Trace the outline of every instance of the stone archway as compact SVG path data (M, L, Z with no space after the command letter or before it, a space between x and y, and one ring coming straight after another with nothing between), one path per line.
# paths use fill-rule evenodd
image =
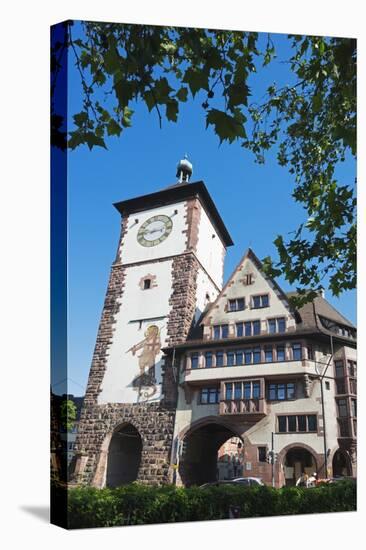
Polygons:
M280 462L282 465L283 479L281 484L285 484L287 486L293 486L302 473L306 473L310 476L314 473L318 474L319 470L318 458L316 453L311 448L306 445L300 444L294 444L282 450L280 454Z
M208 418L196 423L183 433L179 435L182 442L182 449L179 464L179 475L184 486L201 485L208 482L213 482L217 480L218 472L218 449L228 440L234 437L238 437L242 440L241 436L235 429L216 418Z
M138 473L141 461L142 446L142 441L139 431L131 424L125 424L115 429L111 437L108 449L108 453L106 473L106 487L117 487L134 481L138 478Z
M350 476L352 475L352 466L350 458L348 454L345 450L339 448L335 452L333 456L332 463L332 472L333 477Z

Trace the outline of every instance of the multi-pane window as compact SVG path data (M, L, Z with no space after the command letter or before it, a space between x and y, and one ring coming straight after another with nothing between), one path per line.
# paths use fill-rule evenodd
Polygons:
M350 379L349 381L350 393L356 395L357 393L357 381L354 379Z
M203 404L214 404L219 402L220 395L220 391L218 387L212 387L208 388L202 388L200 394L200 403Z
M245 308L245 299L243 298L239 298L235 299L230 299L228 302L228 310L231 311L237 311L244 310Z
M228 326L227 324L223 325L215 325L213 328L213 335L214 339L227 338L229 333Z
M260 381L251 381L243 382L239 381L232 383L233 382L225 383L225 399L230 400L235 399L233 400L246 399L244 400L253 399L260 399Z
M285 361L285 346L283 345L278 345L276 349L277 362L278 361Z
M241 321L240 323L236 323L236 336L238 337L242 337L244 334L244 325Z
M252 296L252 307L253 309L257 308L261 308L268 307L269 305L269 295L267 294L262 295Z
M278 431L282 433L291 432L317 432L317 419L316 415L282 415L278 417Z
M286 328L286 321L284 317L270 319L268 319L268 332L271 333L280 333L285 332Z
M224 353L222 352L217 352L216 355L216 365L217 367L221 367L224 366Z
M307 349L307 356L309 360L313 360L314 359L314 355L313 348L312 346L308 346Z
M191 368L194 369L198 368L199 364L199 355L196 353L191 355Z
M295 383L270 383L268 387L268 400L290 400L295 398Z
M302 347L300 343L293 343L291 347L292 347L292 359L295 360L301 360L302 358Z
M357 417L357 400L355 399L351 399L351 407L352 415L353 417Z
M270 346L265 346L264 350L265 362L273 362L273 348Z
M345 399L338 399L337 402L338 412L338 416L340 417L344 417L348 416L348 411L347 400Z
M260 333L260 320L257 320L253 321L248 321L244 323L244 335L246 336L259 335Z
M213 356L212 352L206 352L205 355L205 367L208 368L212 367L213 363Z
M244 360L245 364L249 364L252 363L252 349L250 348L246 348L244 351Z
M338 379L336 379L336 390L337 394L345 394L346 392L345 380L342 378Z

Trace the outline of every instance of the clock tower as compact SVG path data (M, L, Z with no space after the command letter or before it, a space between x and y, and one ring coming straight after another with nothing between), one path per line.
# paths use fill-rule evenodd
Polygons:
M134 480L168 482L171 476L170 463L176 403L178 365L164 357L163 348L184 342L192 333L198 320L208 303L215 299L222 288L224 259L227 246L233 243L203 181L191 183L192 166L186 158L178 163L176 184L151 194L119 202L114 205L122 217L120 241L112 267L89 376L77 441L77 459L74 474L76 481L100 487L118 485Z

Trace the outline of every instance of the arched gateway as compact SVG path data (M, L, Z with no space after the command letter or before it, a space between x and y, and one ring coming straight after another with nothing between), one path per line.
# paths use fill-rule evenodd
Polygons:
M107 487L117 487L131 482L137 479L141 460L142 444L142 440L140 435L136 428L131 424L121 426L115 430L111 438L108 451L107 469L106 476L106 483Z
M204 483L217 481L218 475L218 452L221 446L230 439L241 437L234 430L220 422L211 420L203 424L199 424L192 428L183 435L183 439L181 455L179 463L179 472L181 480L184 486L199 485ZM239 442L239 450L241 445Z

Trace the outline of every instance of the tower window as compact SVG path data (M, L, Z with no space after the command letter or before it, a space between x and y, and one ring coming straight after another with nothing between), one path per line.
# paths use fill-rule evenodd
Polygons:
M144 282L144 290L152 288L151 287L151 279L145 279Z

